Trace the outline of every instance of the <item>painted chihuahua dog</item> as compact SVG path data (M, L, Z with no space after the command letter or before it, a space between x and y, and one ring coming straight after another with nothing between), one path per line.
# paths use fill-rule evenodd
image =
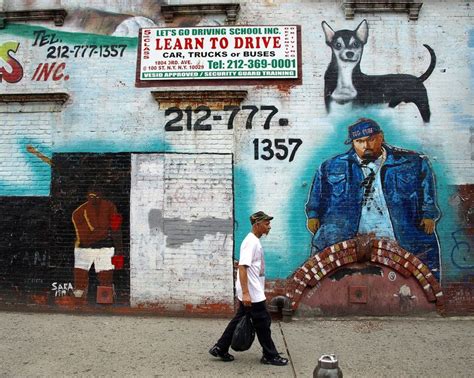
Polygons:
M428 45L424 45L428 50L431 56L431 62L426 72L419 77L405 74L373 75L366 75L360 71L360 62L362 57L363 49L368 37L368 23L364 19L355 30L340 30L335 32L325 21L321 22L325 34L326 44L332 48L332 58L325 74L325 89L324 93L326 108L329 113L332 100L341 104L351 102L356 105L364 106L374 104L387 103L392 108L403 102L413 102L418 108L424 122L430 122L430 110L426 88L423 83L432 73L436 64L436 57L434 52Z

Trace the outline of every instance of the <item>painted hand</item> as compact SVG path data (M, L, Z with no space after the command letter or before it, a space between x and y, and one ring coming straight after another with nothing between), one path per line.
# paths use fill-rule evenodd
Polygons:
M111 262L113 266L114 264L115 270L119 270L123 269L124 263L124 259L123 255L117 255L117 254L113 256L112 255Z
M309 218L307 221L307 227L311 233L315 234L320 227L320 220L317 218Z
M422 226L424 230L424 232L428 234L432 234L434 232L435 226L435 221L431 219L425 218L424 217L421 221L420 226Z

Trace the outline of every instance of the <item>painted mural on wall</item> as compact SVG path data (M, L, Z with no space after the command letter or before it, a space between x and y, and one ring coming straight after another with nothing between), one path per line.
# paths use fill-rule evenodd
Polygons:
M9 83L17 83L22 79L23 75L23 68L22 66L15 57L15 54L18 50L20 43L13 41L9 41L0 45L0 58L9 69L7 69L3 64L0 68L0 83L4 80Z
M66 294L77 303L122 303L128 301L129 289L129 232L130 154L102 154L76 153L74 154L54 154L53 160L52 197L51 210L54 257L58 268L55 274L58 282L71 282L71 290Z
M86 8L70 9L63 28L55 28L49 24L7 24L0 37L0 83L6 92L67 92L71 99L61 108L20 111L13 106L3 106L0 153L5 163L0 171L1 214L6 214L0 222L0 290L9 290L19 295L49 293L51 302L62 296L92 304L102 295L119 304L131 305L135 281L135 298L152 298L157 291L166 298L169 282L192 280L185 266L166 266L165 249L159 250L138 227L137 238L150 249L136 248L135 272L130 257L130 205L130 154L162 153L165 162L168 154L232 154L231 169L225 169L218 180L212 171L208 192L192 193L202 201L215 202L216 192L210 189L226 185L225 217L200 217L182 215L189 199L197 206L198 202L184 190L190 187L186 164L169 165L170 172L176 169L176 191L168 196L159 182L150 183L149 177L166 177L162 163L140 165L140 190L147 193L154 184L166 202L180 208L164 213L165 205L149 203L146 195L137 196L155 211L146 216L137 211L136 225L146 225L163 239L163 246L182 248L172 256L179 262L182 251L209 263L209 271L215 268L217 252L223 262L235 244L233 257L238 257L238 246L247 232L248 214L262 208L275 216L274 233L266 241L268 279L283 280L326 248L365 233L397 242L445 282L471 283L474 258L472 239L472 187L469 174L462 171L453 178L447 172L458 155L449 148L440 148L441 141L433 133L448 134L452 115L458 113L453 104L440 102L441 65L449 66L445 43L428 34L425 41L435 48L439 61L430 46L421 47L425 37L420 31L400 53L417 51L419 62L401 60L399 55L383 63L393 72L417 72L399 68L409 64L429 67L418 77L406 74L370 75L362 72L361 64L376 61L377 47L367 54L369 44L383 39L382 23L358 21L353 25L338 18L336 11L324 17L349 29L334 29L325 20L313 30L315 2L298 4L313 15L310 21L302 16L302 85L254 85L245 87L249 94L241 103L220 107L207 103L158 104L147 89L135 87L139 28L161 26L165 29L225 25L225 16L179 16L171 23L164 23L157 1L145 1L138 17L118 6L117 12ZM393 279L394 295L410 300L424 291L415 291L408 280L402 284L386 275L389 267L363 271L377 278ZM343 144L350 124L360 117L375 119L380 127L353 126L346 151ZM209 281L200 285L200 298L217 296ZM87 263L79 256L83 247L94 255ZM96 259L98 250L108 253L104 267ZM423 119L430 127L409 135L406 129L421 129ZM227 83L204 89L235 89ZM328 44L333 58L322 59L322 52L330 53L323 43ZM319 32L321 37L308 40L309 30ZM458 122L468 126L473 119L466 115ZM154 286L145 272L152 265ZM255 19L270 25L263 13ZM408 39L406 30L400 30L400 39ZM197 244L204 255L192 254ZM296 15L288 4L288 19ZM408 113L401 103L408 103L413 109ZM353 268L340 269L340 277ZM289 24L287 18L275 24ZM219 269L226 274L224 262Z
M429 122L431 115L428 98L427 91L423 83L432 73L436 64L436 55L430 46L424 45L431 55L431 62L425 73L418 77L405 74L369 75L362 73L360 66L364 48L369 35L368 21L363 20L355 30L342 30L334 31L324 20L322 23L327 45L332 49L332 58L325 74L325 82L324 97L327 110L329 110L332 101L342 104L350 102L356 105L364 106L384 103L393 108L403 102L411 102L416 105L424 122Z
M472 242L474 239L474 189L472 184L470 185L462 185L456 188L456 192L450 197L450 204L457 209L457 218L459 228L451 233L453 244L450 258L454 266L459 269L462 273L461 277L468 281L470 278L472 269L474 269L474 246Z
M100 286L109 291L113 292L113 272L115 268L121 269L123 265L123 254L121 229L122 217L118 212L114 203L104 198L104 192L98 187L92 187L87 192L87 201L76 209L72 215L72 220L75 230L76 236L74 252L74 294L76 298L83 298L87 292L90 268L94 265Z
M352 145L348 151L323 162L316 172L306 207L308 229L314 234L312 241L312 254L317 253L332 245L355 237L359 234L372 234L378 239L384 238L397 241L400 245L424 262L439 279L439 249L435 226L440 214L436 201L436 192L434 175L427 157L415 152L394 147L385 142L382 128L376 121L362 117L348 128L348 138L344 143Z

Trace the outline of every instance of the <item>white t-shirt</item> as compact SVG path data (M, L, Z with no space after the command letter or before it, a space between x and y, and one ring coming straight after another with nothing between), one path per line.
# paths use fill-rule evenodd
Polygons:
M264 291L265 284L264 269L265 268L263 249L259 239L253 233L249 233L243 241L240 248L240 254L239 265L243 265L247 266L248 288L252 304L253 303L260 302L266 299ZM236 290L239 301L242 301L242 288L240 282L239 272L237 275Z
M372 187L372 191L369 197L363 206L362 206L358 232L363 234L374 233L379 238L383 237L395 240L394 232L382 187L381 176L381 169L386 159L386 153L385 149L382 149L382 155L376 160L367 164L366 166L361 166L365 177L367 177L371 172L375 173L375 178ZM362 160L358 158L360 162Z

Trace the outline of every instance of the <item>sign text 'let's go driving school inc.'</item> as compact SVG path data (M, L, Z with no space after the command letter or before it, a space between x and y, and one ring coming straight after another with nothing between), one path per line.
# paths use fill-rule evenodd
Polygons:
M139 81L168 80L207 79L282 79L298 77L297 26L236 26L230 27L157 28L142 28L140 35L139 68Z

